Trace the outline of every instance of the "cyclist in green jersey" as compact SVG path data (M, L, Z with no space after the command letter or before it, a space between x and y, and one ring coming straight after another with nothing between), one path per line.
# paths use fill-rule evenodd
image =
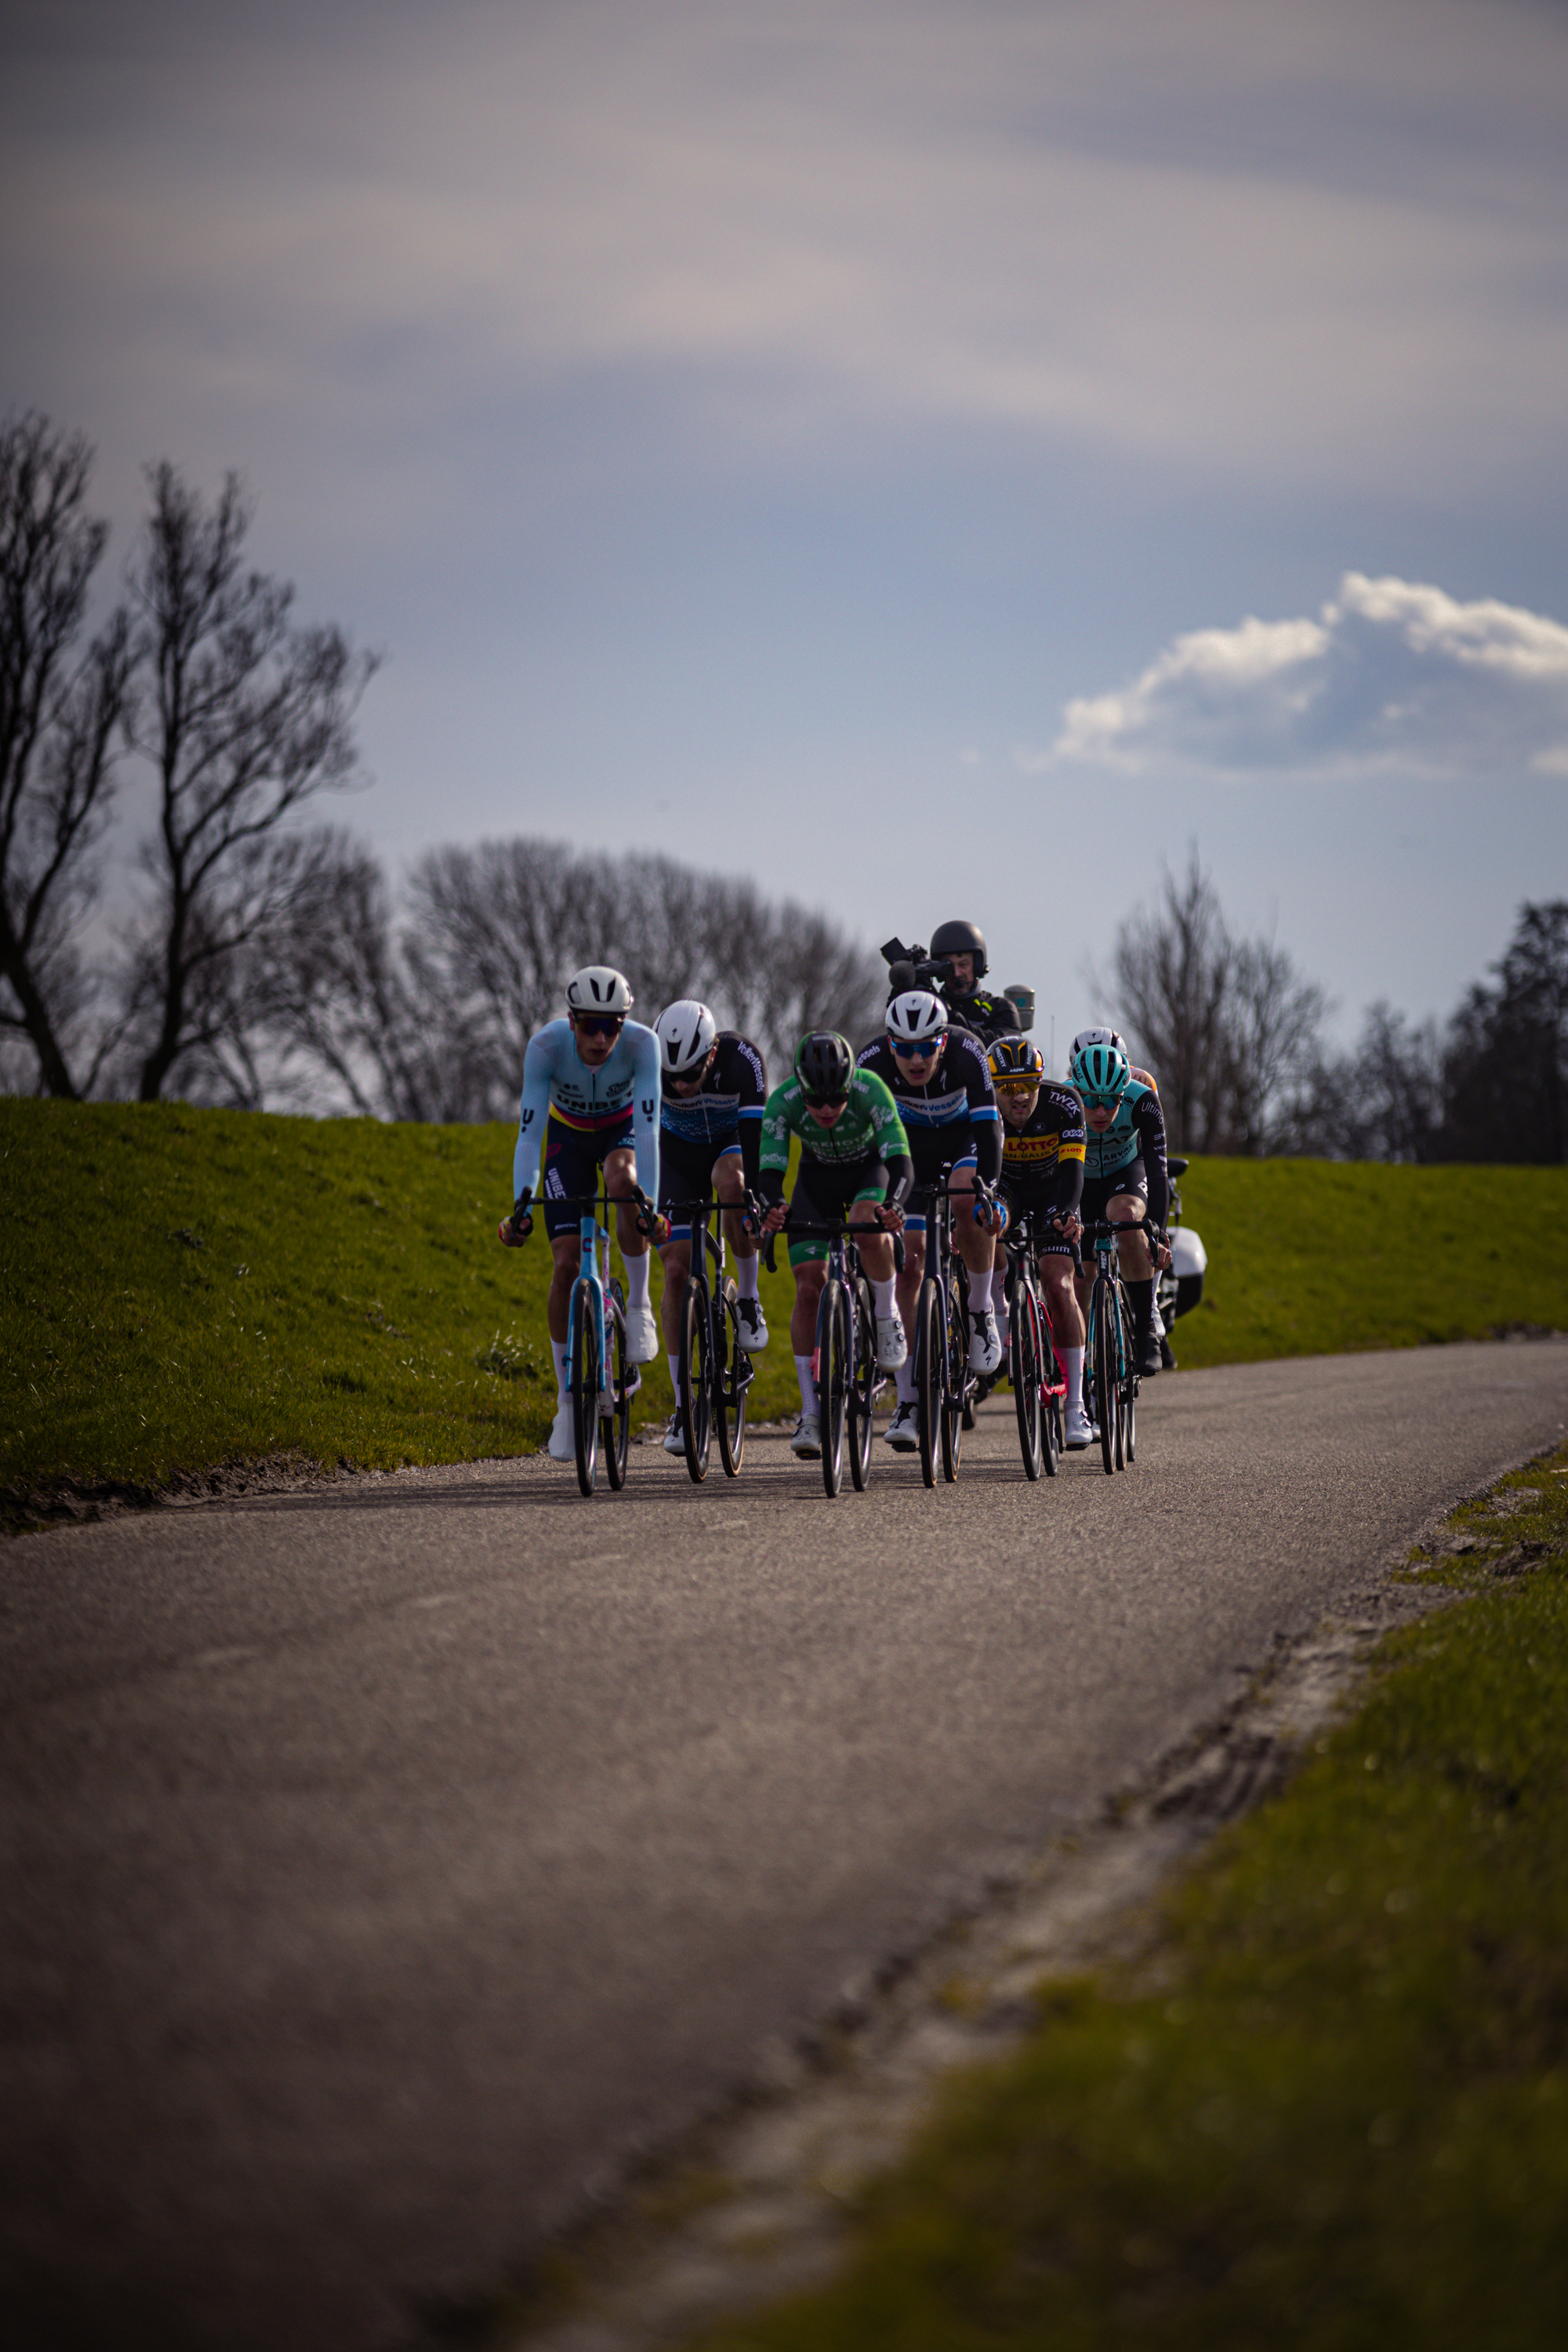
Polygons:
M878 1363L891 1371L905 1360L907 1342L896 1302L892 1234L899 1230L913 1170L909 1141L889 1088L876 1074L857 1068L850 1045L839 1034L818 1031L801 1039L791 1077L771 1093L764 1108L757 1190L768 1205L763 1231L776 1234L786 1222L784 1190L792 1137L799 1139L801 1155L792 1202L805 1221L829 1222L842 1215L865 1233L856 1244L874 1297ZM817 1314L825 1276L826 1241L805 1234L791 1242L789 1255L797 1287L790 1330L803 1407L791 1447L805 1459L820 1454L820 1416L813 1364Z

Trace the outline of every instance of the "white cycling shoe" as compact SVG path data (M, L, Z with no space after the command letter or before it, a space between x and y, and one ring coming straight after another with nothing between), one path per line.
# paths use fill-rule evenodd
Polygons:
M803 1460L816 1460L820 1458L821 1448L820 1419L818 1414L803 1412L790 1441L791 1450Z
M658 1336L651 1307L632 1307L628 1305L624 1311L627 1360L635 1365L652 1362L658 1352Z
M919 1449L918 1406L912 1400L899 1402L889 1426L883 1433L884 1442L896 1452L906 1453Z
M685 1447L681 1415L678 1408L670 1416L662 1443L664 1452L678 1456L684 1454Z
M1096 1433L1092 1423L1080 1404L1068 1407L1065 1413L1064 1442L1068 1450L1084 1450L1093 1443Z
M877 1362L879 1369L887 1371L895 1371L906 1362L908 1352L907 1339L901 1317L896 1314L889 1317L876 1318Z
M551 1459L559 1462L573 1462L575 1456L575 1444L573 1407L569 1399L562 1399L552 1423L548 1443L548 1453Z
M737 1298L736 1307L742 1346L748 1354L753 1355L766 1349L769 1340L768 1329L760 1297Z
M968 1355L969 1369L984 1375L995 1371L1002 1360L1002 1349L994 1313L989 1308L969 1311L971 1328Z

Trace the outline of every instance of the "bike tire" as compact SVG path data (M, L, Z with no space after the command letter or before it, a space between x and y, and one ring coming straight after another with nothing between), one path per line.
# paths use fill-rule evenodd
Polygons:
M878 1377L874 1298L868 1280L862 1273L854 1283L854 1325L853 1362L847 1397L850 1474L856 1492L865 1492L868 1481L874 1430L874 1396Z
M711 1443L713 1377L710 1299L705 1277L694 1269L689 1276L682 1304L679 1396L679 1400L686 1465L692 1482L700 1485L706 1479Z
M601 1397L604 1460L610 1486L616 1492L624 1487L629 1456L631 1398L638 1383L636 1370L627 1360L623 1297L618 1278L611 1284L606 1305L606 1322L610 1380L608 1385L609 1411L603 1410L605 1396Z
M1020 1283L1015 1291L1010 1318L1009 1379L1014 1393L1019 1436L1026 1476L1031 1483L1038 1480L1042 1467L1042 1417L1040 1346L1037 1308L1032 1286Z
M843 1284L835 1278L825 1284L817 1325L818 1360L817 1387L821 1438L821 1463L825 1490L829 1498L837 1496L842 1486L849 1371L847 1360L848 1303Z
M597 1340L587 1283L578 1281L571 1294L568 1339L569 1393L573 1409L574 1451L578 1482L584 1496L593 1496L596 1482L600 1384Z
M964 1408L968 1389L968 1320L965 1309L966 1292L958 1268L950 1269L945 1304L946 1346L944 1403L941 1422L942 1475L946 1484L956 1481L961 1462Z
M1135 1459L1136 1437L1136 1398L1138 1378L1134 1361L1124 1300L1121 1325L1121 1377L1120 1385L1119 1444L1122 1467L1131 1466Z
M730 1279L714 1305L712 1324L715 1339L715 1416L722 1465L727 1477L738 1476L744 1454L748 1392L752 1366L742 1343L734 1283Z
M1114 1475L1118 1449L1117 1432L1119 1418L1113 1317L1118 1309L1114 1291L1107 1276L1097 1276L1091 1297L1091 1314L1095 1392L1103 1467L1107 1475Z
M940 1443L938 1426L941 1411L942 1376L945 1352L940 1286L932 1276L925 1276L918 1297L916 1325L916 1394L918 1443L922 1481L928 1488L934 1487Z

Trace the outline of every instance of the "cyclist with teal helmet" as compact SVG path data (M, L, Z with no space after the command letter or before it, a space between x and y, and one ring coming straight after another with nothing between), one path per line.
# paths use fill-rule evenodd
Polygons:
M849 1043L836 1032L814 1031L799 1041L791 1076L771 1093L764 1108L757 1191L769 1206L763 1231L778 1233L793 1206L805 1223L845 1218L858 1229L857 1247L875 1300L878 1363L894 1370L905 1359L907 1344L895 1297L893 1234L902 1223L901 1206L913 1176L909 1140L889 1088L873 1073L857 1068ZM826 1241L804 1234L790 1242L789 1257L796 1286L790 1332L803 1407L791 1448L804 1459L819 1458L820 1408L812 1365L818 1307L825 1278ZM786 1208L784 1190L792 1139L799 1139L800 1159L793 1198Z
M1069 1058L1069 1076L1085 1107L1086 1173L1079 1213L1085 1226L1103 1220L1126 1226L1118 1242L1121 1274L1134 1321L1134 1350L1141 1374L1151 1378L1161 1370L1159 1338L1154 1327L1154 1295L1157 1265L1169 1262L1163 1230L1170 1192L1163 1115L1154 1086L1134 1076L1124 1045L1113 1034L1101 1031L1081 1036ZM1093 1276L1086 1270L1077 1277L1080 1302L1086 1307Z

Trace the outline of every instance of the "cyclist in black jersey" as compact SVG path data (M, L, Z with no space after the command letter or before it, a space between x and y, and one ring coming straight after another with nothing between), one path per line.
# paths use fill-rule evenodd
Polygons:
M1010 1205L1033 1216L1037 1246L1037 1263L1055 1346L1067 1377L1064 1437L1069 1450L1082 1450L1091 1443L1093 1432L1081 1402L1086 1328L1074 1281L1081 1224L1078 1213L1084 1175L1085 1129L1083 1108L1074 1090L1047 1078L1044 1055L1031 1041L1021 1035L998 1038L992 1046L988 1063L999 1108L1002 1142L1002 1189Z
M668 1239L660 1249L665 1276L661 1314L673 1391L679 1400L681 1318L690 1258L690 1227L675 1204L716 1195L724 1204L724 1231L734 1258L738 1293L737 1313L742 1344L750 1355L766 1349L769 1336L758 1288L758 1242L745 1231L740 1206L747 1191L756 1191L766 1084L764 1060L757 1045L733 1031L720 1031L713 1012L700 1001L684 998L666 1008L655 1024L661 1057L660 1175L659 1207L671 1215ZM685 1452L679 1407L665 1432L665 1451Z
M984 1051L975 1036L949 1024L945 1004L931 991L915 990L895 997L887 1009L887 1030L860 1051L857 1065L881 1078L892 1094L910 1141L913 1169L912 1213L904 1218L905 1264L897 1296L911 1352L895 1374L899 1399L885 1441L896 1451L910 1451L918 1444L912 1334L925 1264L925 1218L919 1188L932 1184L943 1164L952 1166L951 1184L972 1194L975 1177L992 1184L1001 1167L1001 1145L996 1107ZM970 1313L969 1363L983 1374L997 1370L1002 1353L992 1298L993 1216L968 1199L957 1202L953 1238L967 1272Z

